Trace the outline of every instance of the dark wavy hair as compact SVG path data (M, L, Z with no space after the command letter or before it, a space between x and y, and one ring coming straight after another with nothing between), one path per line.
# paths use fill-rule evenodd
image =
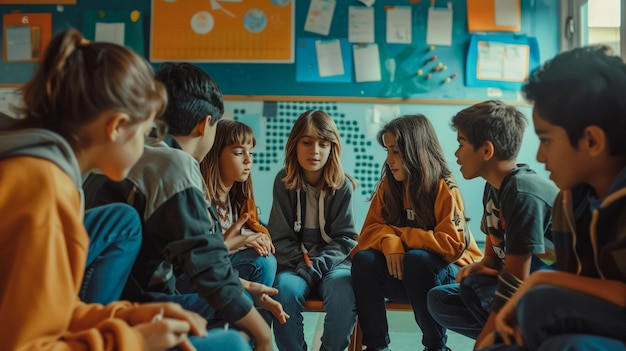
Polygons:
M384 195L384 206L382 210L382 215L389 224L400 226L404 226L404 212L403 200L405 193L415 214L415 223L422 228L433 229L436 224L434 212L434 205L437 194L437 186L440 179L451 175L435 131L429 120L422 114L401 116L387 123L378 133L377 140L380 145L385 148L384 135L388 133L394 136L397 148L403 161L404 181L396 181L387 162L382 166L381 181L386 181L387 185Z

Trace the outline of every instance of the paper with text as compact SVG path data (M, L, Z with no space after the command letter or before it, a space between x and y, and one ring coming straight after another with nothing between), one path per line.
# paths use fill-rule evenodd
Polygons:
M305 24L304 30L310 32L325 35L329 34L336 4L335 0L312 0L310 4Z
M95 41L100 42L107 42L116 44L124 46L125 32L125 23L122 22L118 23L109 23L97 22L95 29Z
M368 44L366 45L353 45L353 51L355 71L355 82L368 82L381 81L381 72L379 52L378 44Z
M374 21L374 8L368 7L349 6L349 26L348 41L355 43L372 43L375 41L374 30L375 26Z
M407 6L393 6L386 9L387 26L386 37L387 43L391 43L410 44L412 41L412 25L411 20L412 8Z
M344 66L339 38L332 40L318 40L315 42L316 52L318 63L318 68L320 77L338 76L344 74Z

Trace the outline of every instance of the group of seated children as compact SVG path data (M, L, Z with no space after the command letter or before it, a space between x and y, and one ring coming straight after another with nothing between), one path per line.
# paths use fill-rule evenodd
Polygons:
M148 63L131 51L115 44L87 42L75 29L55 35L30 82L24 86L20 119L0 119L0 265L0 341L9 350L273 350L271 329L281 351L306 351L302 315L307 297L321 297L326 313L320 351L345 350L357 317L367 350L388 350L390 342L385 306L386 300L411 304L425 350L448 350L446 328L476 339L475 350L626 350L626 64L600 47L580 48L558 55L533 73L523 91L533 103L533 124L540 141L537 159L545 165L559 189L516 160L527 122L522 112L499 101L485 101L462 110L451 119L459 144L455 155L464 179L484 178L482 230L486 235L484 257L468 228L464 203L432 124L421 114L401 116L384 125L376 139L388 153L361 232L357 233L351 205L356 181L342 170L340 132L326 111L308 110L297 118L285 144L285 166L275 177L272 206L267 227L260 223L253 195L251 173L255 136L252 129L239 121L221 120L224 110L221 90L205 71L188 63L164 63L155 75Z

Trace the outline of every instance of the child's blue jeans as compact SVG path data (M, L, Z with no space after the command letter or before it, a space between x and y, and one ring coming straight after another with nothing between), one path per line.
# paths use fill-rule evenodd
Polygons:
M480 333L489 316L491 307L497 287L498 277L494 276L478 274L473 274L464 278L460 284L456 283L434 287L428 294L428 308L431 315L441 326L471 338L476 339Z
M324 302L324 308L326 313L320 351L342 351L349 345L350 336L356 320L356 306L352 286L352 282L349 263L345 262L336 266L322 277L317 292ZM273 297L281 303L285 312L291 316L284 325L279 324L275 319L273 325L276 344L281 351L307 351L307 345L304 339L303 319L304 303L306 298L314 287L309 286L304 279L292 271L283 271L278 273L274 286L280 291Z
M115 203L90 209L85 212L84 224L90 239L90 243L83 281L79 295L84 302L107 304L119 299L137 255L141 246L142 234L141 222L136 210L132 207L123 203Z
M499 345L494 346L483 350L609 350L626 350L626 309L601 299L583 293L548 285L542 285L529 290L520 300L516 308L516 313L519 327L526 347Z

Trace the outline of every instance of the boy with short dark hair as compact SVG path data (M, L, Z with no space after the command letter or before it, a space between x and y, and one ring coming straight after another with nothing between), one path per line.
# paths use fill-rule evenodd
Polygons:
M444 327L478 340L492 332L495 314L531 272L554 263L550 229L552 206L557 190L554 185L539 176L526 165L515 163L520 148L527 119L520 111L499 101L484 101L460 111L452 120L452 127L457 131L459 146L455 154L463 175L467 180L482 176L486 181L483 199L484 211L480 229L486 234L484 256L482 260L461 268L456 278L456 283L433 288L428 295L429 310L434 319Z
M219 318L235 324L250 334L258 350L268 350L272 348L270 329L245 293L244 288L259 306L267 308L282 322L286 317L280 304L270 298L277 290L263 285L240 279L230 262L215 209L205 202L204 185L198 162L204 158L213 145L217 121L222 117L224 110L221 90L209 75L196 66L185 63L164 63L155 77L165 85L169 99L163 119L170 130L164 141L146 145L143 155L123 182L115 183L93 175L84 183L87 207L113 202L129 202L139 211L143 222L143 243L122 297L132 301L171 301L176 302L210 320ZM228 231L239 231L248 216L241 216Z
M551 178L561 190L553 208L553 233L557 259L557 271L539 271L532 274L502 308L496 317L497 334L507 345L496 346L491 349L535 350L626 350L626 105L626 66L620 57L613 56L606 47L585 47L560 54L533 73L523 90L529 100L534 101L533 120L535 129L540 141L537 160L545 164Z

